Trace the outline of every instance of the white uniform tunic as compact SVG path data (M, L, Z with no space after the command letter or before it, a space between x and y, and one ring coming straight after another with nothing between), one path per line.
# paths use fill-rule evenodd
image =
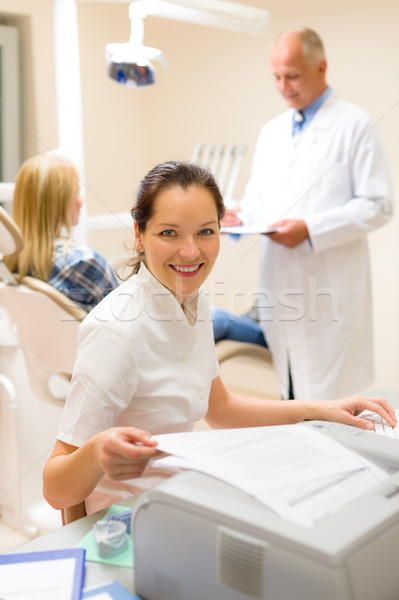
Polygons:
M85 319L80 327L78 353L70 389L58 435L59 440L78 447L97 433L113 426L133 426L156 434L191 430L196 421L204 417L208 409L208 400L212 381L218 374L218 365L215 353L208 303L203 294L199 293L196 324L191 327L182 309L174 296L151 275L142 263L139 272L123 283L106 297ZM93 512L156 482L152 475L159 473L155 463L146 469L147 477L116 483L105 476L86 502L87 512Z
M387 222L392 214L392 192L390 175L381 141L375 126L365 111L332 93L323 103L306 129L296 137L292 138L292 110L287 111L264 126L260 132L253 160L252 172L241 205L245 222L256 221L270 224L282 219L302 219L306 221L310 238L293 249L272 242L265 235L262 239L260 285L263 327L282 386L282 394L286 397L288 381L288 362L291 368L295 397L306 399L329 399L357 393L371 385L373 378L372 312L369 257L366 234Z

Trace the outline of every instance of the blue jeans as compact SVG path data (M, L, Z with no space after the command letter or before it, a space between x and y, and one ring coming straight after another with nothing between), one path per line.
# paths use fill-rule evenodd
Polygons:
M246 315L237 316L223 309L216 307L211 307L211 315L213 322L214 338L216 342L226 339L256 344L266 347L268 347L261 328L255 320Z

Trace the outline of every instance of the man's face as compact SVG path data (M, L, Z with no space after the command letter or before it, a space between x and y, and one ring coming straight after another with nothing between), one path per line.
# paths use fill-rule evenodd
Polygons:
M289 106L298 110L304 109L323 93L327 86L325 81L326 63L324 58L317 63L309 61L304 55L301 46L296 38L287 38L286 40L278 42L272 49L270 55L270 61L272 72L274 76L277 89Z

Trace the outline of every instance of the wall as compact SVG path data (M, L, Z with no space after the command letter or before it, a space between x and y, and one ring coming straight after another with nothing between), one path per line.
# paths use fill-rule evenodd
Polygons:
M267 59L269 45L278 32L296 24L313 26L324 38L329 64L329 82L339 94L365 107L379 123L385 140L394 178L395 190L399 191L399 176L396 166L399 154L399 79L396 75L399 44L396 29L399 13L397 0L345 0L302 0L298 3L287 0L242 0L251 5L266 7L272 15L268 36L260 38L150 17L145 24L145 44L162 48L168 63L167 73L157 64L158 85L146 89L126 90L107 78L104 57L104 47L107 42L128 41L129 35L128 2L89 2L78 0L78 10L81 57L83 113L88 214L99 214L109 210L119 212L129 209L139 180L154 163L173 158L190 158L192 147L199 142L230 142L248 144L249 151L244 161L237 187L237 197L241 194L249 172L251 155L260 125L286 107L274 88ZM23 30L24 156L56 146L56 130L51 28L51 0L0 0L0 20L20 24ZM370 235L374 288L377 385L399 389L399 371L397 367L399 322L399 280L396 268L399 247L398 220L396 215L390 224ZM207 287L211 300L238 311L244 309L248 297L256 288L258 256L258 243L256 237L237 244L223 239L221 256ZM124 254L123 243L132 239L128 231L90 235L90 243L113 259ZM232 287L244 293L232 306Z

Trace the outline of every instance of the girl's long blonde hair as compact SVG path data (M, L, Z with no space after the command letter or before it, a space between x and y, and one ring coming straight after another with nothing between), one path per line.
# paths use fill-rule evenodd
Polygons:
M23 249L18 254L10 255L4 259L8 266L13 272L18 272L22 276L29 274L47 282L53 268L55 241L60 235L61 228L65 227L67 234L70 235L71 226L70 215L71 199L79 192L79 181L76 169L66 160L51 155L37 155L24 162L16 177L13 201L13 218L20 229L23 237L24 243Z

